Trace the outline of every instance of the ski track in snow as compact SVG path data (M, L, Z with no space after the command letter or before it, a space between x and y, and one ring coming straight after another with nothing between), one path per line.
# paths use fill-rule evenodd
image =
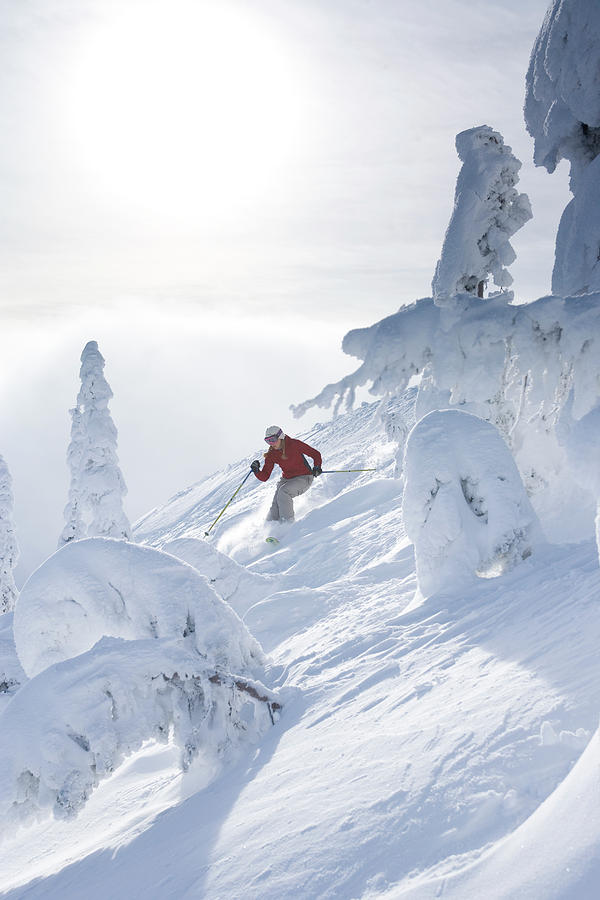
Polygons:
M386 442L374 403L309 432L304 438L323 451L326 469L378 465L378 473L322 476L296 504L298 520L283 533L274 551L265 542L264 516L275 484L247 484L211 537L212 544L265 580L265 596L246 611L243 619L271 657L270 684L281 692L285 707L275 727L235 765L214 780L200 759L185 777L178 773L172 748L146 746L97 789L75 821L42 820L0 843L1 896L11 898L206 898L213 900L401 896L406 889L415 897L443 896L452 889L452 878L475 866L488 897L505 896L485 875L486 858L523 824L536 823L536 811L550 809L543 822L552 824L553 792L568 776L597 726L600 697L599 570L594 542L545 548L500 579L477 579L459 594L448 589L415 606L414 557L401 522L402 480L393 478L395 445ZM136 538L158 548L178 538L200 538L245 475L248 463L241 462L178 495L137 524ZM409 421L413 393L402 402ZM557 896L571 896L568 879Z

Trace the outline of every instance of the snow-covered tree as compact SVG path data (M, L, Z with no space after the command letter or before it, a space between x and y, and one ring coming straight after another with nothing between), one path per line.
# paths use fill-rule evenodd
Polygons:
M317 397L293 408L296 416L315 406L352 404L358 388L368 384L373 395L394 397L403 393L414 376L421 376L416 405L417 419L436 409L459 407L495 424L514 454L521 475L548 536L552 540L580 540L591 535L597 499L590 486L582 487L577 481L555 428L572 390L572 417L577 421L596 406L600 390L600 293L578 298L545 297L529 304L511 305L509 291L482 301L465 293L455 296L453 309L441 308L426 297L369 327L350 331L343 340L343 351L363 361L355 372L324 388Z
M419 589L424 597L443 589L455 589L482 573L500 573L531 555L534 544L542 539L538 523L510 451L495 426L466 412L448 409L429 413L414 426L406 444L403 516L407 534L414 543Z
M18 560L19 552L13 524L13 506L12 481L7 465L0 454L0 614L8 612L14 608L18 594L14 579L13 572Z
M472 129L458 136L457 147L465 165L457 183L456 206L433 283L434 296L417 301L367 328L355 329L344 336L343 350L361 361L355 372L326 387L314 398L292 408L296 417L315 406L352 407L358 388L367 384L375 396L401 396L415 376L419 381L415 412L417 420L432 411L458 407L496 426L514 456L525 487L549 540L583 540L594 531L598 495L565 446L564 412L568 403L573 427L597 407L600 394L600 24L600 4L594 0L554 0L534 48L527 80L526 120L535 141L535 162L552 170L562 157L570 160L574 199L565 211L559 231L553 285L556 295L513 306L511 292L497 293L480 302L477 287L490 273L501 287L509 282L504 266L513 258L508 238L530 215L529 202L514 190L519 164L497 134L487 127ZM497 172L498 180L490 193L490 174ZM486 218L496 202L498 218Z
M504 141L502 135L486 125L482 125L459 133L456 138L456 149L463 164L457 180L453 210L432 284L433 297L437 305L445 305L452 296L465 292L482 297L484 284L490 276L499 288L509 287L513 280L507 268L517 257L508 239L533 216L527 195L516 190L521 164Z
M80 373L81 385L75 409L71 411L72 421L71 441L68 452L68 462L71 473L69 501L65 509L66 525L58 545L86 536L104 536L130 539L131 528L123 508L123 498L127 490L118 462L117 449L117 431L107 406L113 394L103 374L105 362L95 341L89 341L82 352Z
M263 651L231 606L219 597L202 574L166 553L120 540L93 538L71 542L52 555L26 582L15 611L14 634L17 653L29 679L0 715L0 815L5 823L48 810L61 817L77 814L98 784L147 741L172 742L179 748L182 770L200 753L215 774L246 745L257 742L274 723L280 704L276 695L263 684L266 660Z
M525 125L535 141L534 162L552 173L562 158L570 162L570 187L574 196L564 211L557 234L552 289L558 296L569 296L600 290L600 4L595 0L553 0L533 48L526 80Z
M67 462L71 475L68 502L64 510L65 526L59 540L59 547L73 540L78 540L86 536L86 528L82 516L81 475L82 463L85 450L85 437L82 425L82 410L77 406L70 410L71 422L71 439L67 453Z

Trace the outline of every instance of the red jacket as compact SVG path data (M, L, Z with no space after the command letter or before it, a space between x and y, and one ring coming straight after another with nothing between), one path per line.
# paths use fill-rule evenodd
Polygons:
M255 474L258 479L264 482L268 480L276 463L281 467L283 478L288 479L303 475L312 474L312 470L304 460L303 452L312 458L315 466L321 466L322 458L319 452L300 440L285 436L283 447L277 451L272 447L266 452L263 468Z

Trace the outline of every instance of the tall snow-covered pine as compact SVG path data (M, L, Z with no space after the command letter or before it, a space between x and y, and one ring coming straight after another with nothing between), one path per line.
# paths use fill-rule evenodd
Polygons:
M72 420L71 441L67 456L71 474L69 501L65 509L66 524L60 539L60 545L83 537L100 536L130 539L131 527L123 508L123 498L127 490L118 462L117 449L117 431L108 408L113 393L103 374L105 362L95 341L89 341L82 352L80 374L81 384L76 407L71 412Z
M59 548L70 541L86 537L86 529L82 516L81 475L82 461L85 450L85 436L82 426L82 412L79 406L75 406L70 412L72 422L71 431L71 439L67 453L67 461L71 475L70 482L68 502L64 510L65 525L58 544Z
M13 523L13 506L12 481L7 465L0 454L0 615L11 611L14 607L18 594L14 579L13 572L17 562L19 554Z

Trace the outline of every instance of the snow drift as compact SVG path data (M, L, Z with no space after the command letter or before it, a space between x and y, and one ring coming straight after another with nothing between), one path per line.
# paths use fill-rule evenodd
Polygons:
M204 540L191 537L183 537L165 542L160 549L185 561L206 577L218 595L232 606L240 616L244 615L251 606L276 589L275 579L250 572L245 568Z

